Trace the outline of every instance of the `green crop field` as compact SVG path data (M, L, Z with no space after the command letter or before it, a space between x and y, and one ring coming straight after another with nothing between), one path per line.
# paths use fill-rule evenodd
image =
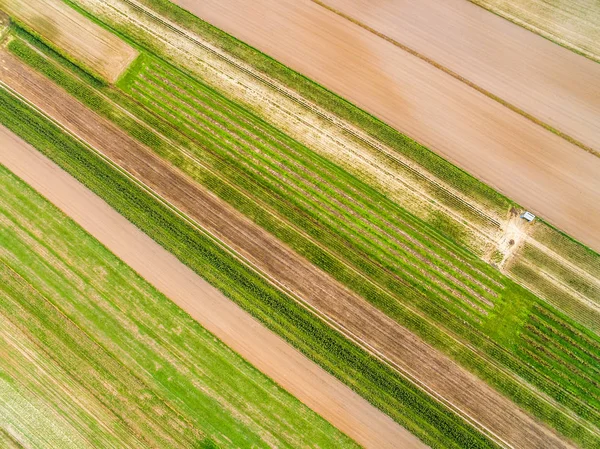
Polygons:
M0 426L26 447L80 448L89 447L273 447L356 447L350 440L271 381L217 340L169 300L160 294L101 245L20 180L0 165L0 351L2 358L0 365Z
M527 338L531 324L543 303L451 240L359 180L292 139L206 85L146 52L115 87L98 83L20 29L8 49L94 109L123 128L328 273L459 362L545 422L586 447L600 444L600 437L559 409L566 408L593 426L600 426L600 415L593 402L581 389L571 388L567 376L554 376L543 363L534 363L523 354L539 351ZM419 423L424 412L394 411L361 371L353 372L361 381L347 374L348 358L339 372L312 347L302 349L421 437L425 427ZM299 323L285 330L273 324L291 309L277 310L232 297L298 346ZM146 231L172 252L178 253L172 236ZM440 422L428 422L438 428L438 443L448 445L455 441ZM81 160L63 161L69 170L80 175ZM570 326L575 325L550 309L544 309L548 315ZM389 392L391 374L377 364L378 373L385 373L385 391ZM186 252L180 258L195 269L195 256ZM561 405L557 407L537 394L537 388ZM48 152L54 159L67 157L54 150ZM95 188L107 196L101 179ZM132 221L139 223L140 217L125 213ZM455 343L454 337L476 349ZM136 116L137 120L124 113L125 109Z

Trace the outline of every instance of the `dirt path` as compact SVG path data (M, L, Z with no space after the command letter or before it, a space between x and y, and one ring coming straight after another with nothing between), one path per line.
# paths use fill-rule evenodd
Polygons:
M517 109L525 112L591 148L600 149L600 65L576 54L464 0L415 0L383 1L313 0L372 30L387 39L433 61L456 76L501 99Z
M345 433L367 448L392 448L396 447L417 448L426 447L411 434L392 420L263 326L130 223L93 193L30 146L0 125L0 162L36 189L168 297L181 307L206 328L261 371Z
M561 138L420 59L309 0L259 0L251 3L238 0L209 0L205 1L177 0L178 4L315 80L379 117L458 165L571 235L595 249L600 250L600 179L600 159Z
M525 448L550 447L569 447L559 437L479 379L468 372L362 299L348 290L227 205L108 122L100 118L63 91L6 53L0 53L0 79L76 135L140 180L164 199L185 213L201 227L231 248L256 269L277 285L291 292L300 300L334 323L347 335L412 379L424 389L454 409L466 418L508 444Z

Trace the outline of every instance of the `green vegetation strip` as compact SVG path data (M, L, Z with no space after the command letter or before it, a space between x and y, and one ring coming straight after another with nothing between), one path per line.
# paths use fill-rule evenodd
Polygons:
M61 413L65 413L72 427L78 427L96 447L116 446L207 447L208 437L220 447L297 447L309 444L321 447L356 447L350 440L234 353L169 300L158 292L99 243L19 179L0 165L0 297L0 316L2 320L3 348L10 347L12 328L15 332L13 346L24 345L37 356L13 358L20 353L13 348L10 360L0 365L17 390L39 389L37 398L51 404ZM58 401L51 396L62 388L78 399L83 406L72 400ZM60 383L47 392L42 387L53 382ZM51 374L46 378L37 381L38 372ZM96 413L90 415L86 407L95 409Z
M561 433L585 445L598 443L600 439L576 422L539 397L525 385L498 369L489 359L507 368L595 424L600 423L600 414L589 411L586 395L564 394L560 385L526 363L515 349L521 327L525 324L531 307L540 300L509 280L502 277L480 262L471 262L501 281L505 286L490 315L480 326L469 325L457 314L447 312L441 301L399 284L390 283L383 278L374 280L392 291L397 288L404 295L397 295L395 301L388 294L372 288L336 259L330 256L317 246L291 232L264 210L264 204L270 200L265 196L260 203L253 198L241 195L218 177L183 157L178 150L169 145L124 113L100 93L121 104L164 135L193 151L203 151L212 139L210 133L203 134L201 147L164 121L159 120L160 111L134 101L112 88L96 87L77 79L31 50L26 44L16 41L10 44L10 49L91 107L113 121L186 172L318 265L436 347L442 350L536 416L558 429ZM142 73L146 64L157 64L155 59L145 55L146 60L141 59L121 84L127 85ZM456 343L444 333L444 328L449 329L486 355L487 360L466 347ZM403 299L409 307L417 306L429 317L439 322L440 326L434 326L402 305ZM226 175L236 160L229 159L214 166L215 171ZM36 45L54 60L66 66L70 65L36 43ZM303 228L310 229L317 219L303 221ZM258 194L260 187L253 183L247 190ZM232 172L239 184L245 179L239 172ZM169 122L179 124L177 116L169 116ZM206 162L211 154L203 152L201 161ZM428 229L426 225L413 221L417 227ZM348 259L353 255L348 251L342 256ZM359 261L363 267L369 264L368 260ZM371 267L366 274L373 276L374 271ZM338 177L349 176L341 172L337 172ZM295 220L303 217L296 211ZM320 242L322 233L314 236ZM219 141L231 138L226 134ZM254 181L253 176L247 176L248 181ZM229 104L223 110L233 107Z
M288 341L433 447L455 448L470 447L495 447L491 442L453 413L421 391L415 386L347 340L235 259L179 216L88 149L60 131L57 127L4 91L0 91L0 122L31 143L99 195L112 206L177 257Z

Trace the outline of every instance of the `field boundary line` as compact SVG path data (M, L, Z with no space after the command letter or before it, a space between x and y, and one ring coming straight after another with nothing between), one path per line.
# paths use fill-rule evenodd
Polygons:
M320 0L309 0L312 2L354 24L414 56L426 62L445 73L462 82L482 94L506 107L512 111L521 115L536 124L588 152L600 158L600 152L588 146L583 143L531 114L496 95L441 64L417 51L399 42L383 33L348 15L328 5ZM488 11L486 8L482 8Z

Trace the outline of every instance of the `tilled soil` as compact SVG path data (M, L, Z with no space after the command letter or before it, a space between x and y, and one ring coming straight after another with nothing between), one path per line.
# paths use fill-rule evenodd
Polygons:
M369 0L314 0L375 31L383 38L399 44L436 63L456 76L469 82L588 146L600 151L600 120L595 120L600 114L600 65L557 45L471 3L463 0L400 0L385 2L373 2Z
M569 447L555 433L524 412L516 405L362 299L348 290L250 221L110 123L96 115L48 80L31 70L11 55L3 52L0 57L0 80L16 91L62 125L141 181L159 195L185 213L202 227L225 243L277 284L292 292L304 302L332 321L348 335L410 377L438 398L451 405L462 414L494 434L499 439L513 446L527 448L550 447ZM175 287L177 283L167 281L164 273L159 272L162 281ZM334 422L335 414L326 417Z

